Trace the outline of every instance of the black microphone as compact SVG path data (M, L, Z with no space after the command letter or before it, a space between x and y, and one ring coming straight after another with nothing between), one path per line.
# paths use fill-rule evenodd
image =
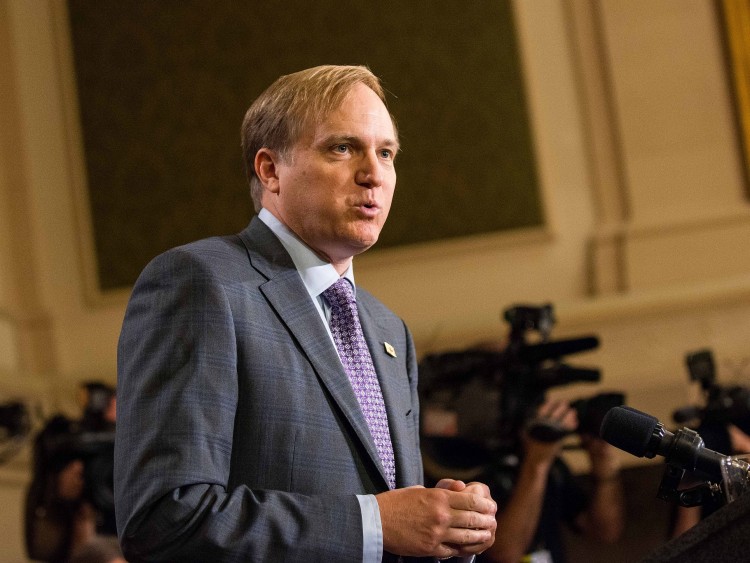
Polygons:
M727 458L718 452L705 448L703 440L695 431L684 428L673 434L665 429L662 423L652 416L627 406L611 408L604 417L600 431L601 438L612 445L638 457L652 458L656 455L665 456L667 463L689 471L696 471L718 482L723 481L721 467Z

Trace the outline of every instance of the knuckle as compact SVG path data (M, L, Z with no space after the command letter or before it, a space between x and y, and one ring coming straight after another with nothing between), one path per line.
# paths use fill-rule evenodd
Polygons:
M434 530L439 533L443 530L450 525L451 518L449 512L444 510L438 510L435 515L435 523Z

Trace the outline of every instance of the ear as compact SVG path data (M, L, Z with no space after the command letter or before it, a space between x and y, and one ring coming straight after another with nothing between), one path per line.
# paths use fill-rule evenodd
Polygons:
M278 164L281 160L276 152L263 146L256 154L254 161L254 167L256 175L265 189L273 193L279 193L279 188Z

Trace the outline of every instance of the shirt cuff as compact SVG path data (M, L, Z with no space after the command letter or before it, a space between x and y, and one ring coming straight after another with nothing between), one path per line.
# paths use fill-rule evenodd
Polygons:
M362 516L363 546L363 563L378 563L382 562L383 548L382 526L378 504L374 495L356 495L359 502Z

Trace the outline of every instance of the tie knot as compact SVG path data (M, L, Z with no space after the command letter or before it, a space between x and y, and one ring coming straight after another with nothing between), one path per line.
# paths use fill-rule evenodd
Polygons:
M343 307L356 301L352 286L348 280L344 278L339 278L338 280L323 292L323 294L332 307Z

